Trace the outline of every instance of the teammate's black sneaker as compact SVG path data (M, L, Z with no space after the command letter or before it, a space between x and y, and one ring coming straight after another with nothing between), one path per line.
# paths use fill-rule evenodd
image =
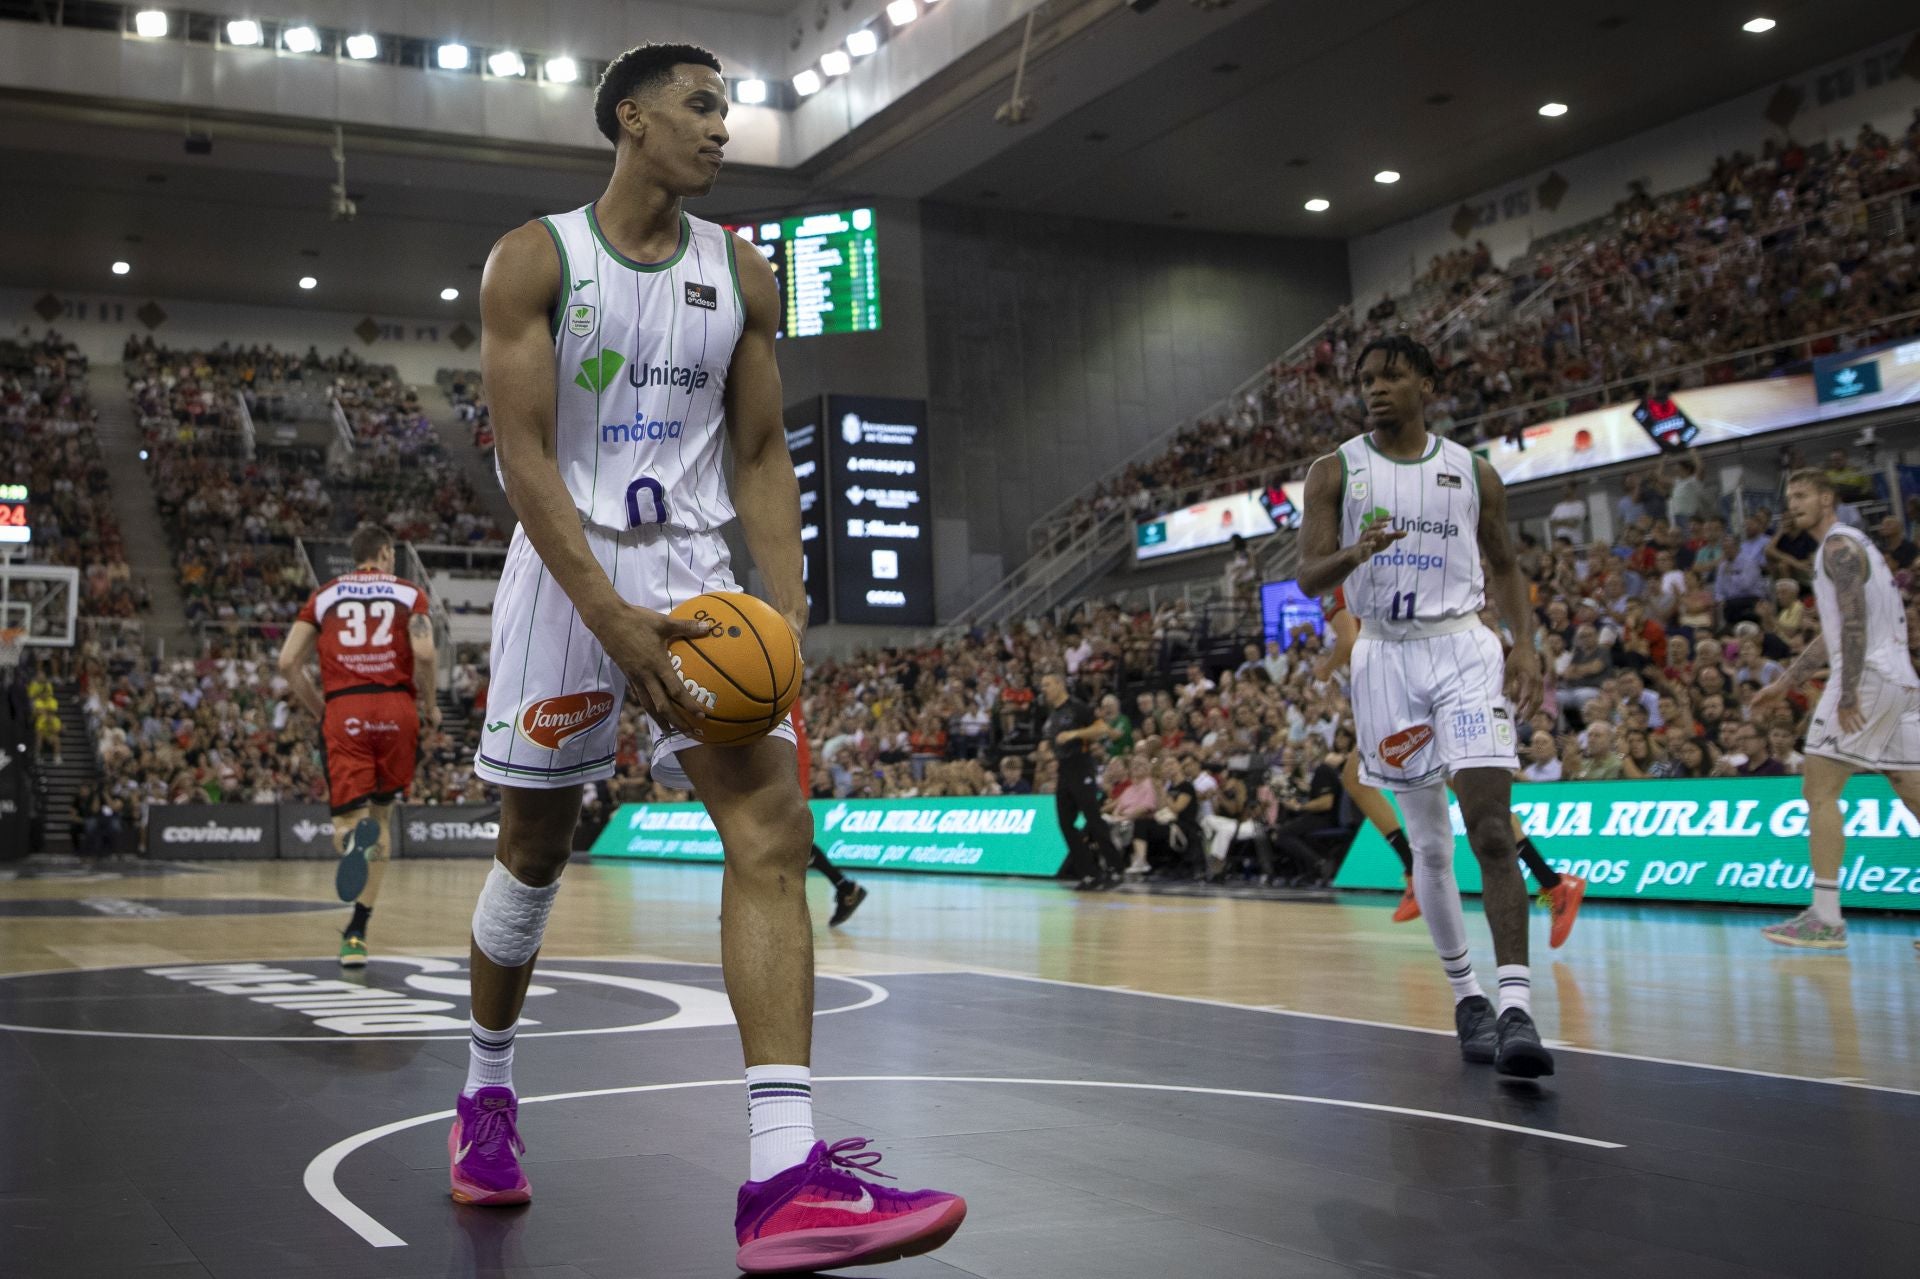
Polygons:
M1495 1063L1498 1073L1529 1079L1554 1074L1554 1063L1551 1055L1543 1045L1530 1015L1516 1006L1501 1012L1497 1024L1498 1049Z
M836 903L834 912L829 921L829 927L838 927L846 922L868 895L867 890L855 881L848 879L836 889L835 896Z
M1485 995L1475 995L1459 1000L1455 1012L1456 1027L1463 1059L1474 1064L1493 1064L1496 1059L1498 1041L1494 1009Z

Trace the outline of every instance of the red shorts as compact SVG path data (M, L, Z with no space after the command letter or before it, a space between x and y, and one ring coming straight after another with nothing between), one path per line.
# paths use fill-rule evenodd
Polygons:
M388 802L409 787L414 776L419 728L415 698L403 691L387 693L350 694L327 701L323 735L331 807L336 814L356 808L372 800Z

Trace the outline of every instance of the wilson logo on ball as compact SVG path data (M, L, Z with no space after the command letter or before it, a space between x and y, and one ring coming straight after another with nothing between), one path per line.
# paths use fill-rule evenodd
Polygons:
M540 700L527 705L520 716L519 731L526 740L544 749L557 750L566 741L605 720L614 710L615 700L610 692L595 691L570 694Z
M1379 752L1383 760L1392 767L1401 768L1433 739L1433 730L1429 725L1421 724L1400 731L1381 740L1379 744Z
M697 701L710 711L717 706L717 697L713 692L684 673L682 659L678 654L670 654L670 662L675 672L680 678L687 692Z

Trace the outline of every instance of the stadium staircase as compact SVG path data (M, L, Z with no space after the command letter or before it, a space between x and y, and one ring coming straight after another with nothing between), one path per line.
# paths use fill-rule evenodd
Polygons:
M74 851L70 833L71 816L75 813L75 803L82 793L98 781L100 774L94 739L86 720L78 690L72 684L57 684L55 688L62 725L60 738L61 762L57 764L43 755L37 764L45 781L44 799L47 805L45 854L68 854Z
M132 577L146 587L151 597L150 611L141 618L149 645L156 640L164 641L167 654L195 652L173 557L173 544L167 536L154 498L151 480L139 456L143 443L139 423L127 391L122 365L95 365L91 372L90 394L98 413L96 431L109 476L111 506L119 524Z
M444 455L468 479L489 514L493 516L503 530L511 532L518 522L496 476L492 452L482 453L472 446L473 424L460 419L442 387L430 382L413 385L423 409L439 435Z
M443 688L436 691L436 699L442 714L441 732L445 733L456 745L467 741L468 717L460 702L450 689Z

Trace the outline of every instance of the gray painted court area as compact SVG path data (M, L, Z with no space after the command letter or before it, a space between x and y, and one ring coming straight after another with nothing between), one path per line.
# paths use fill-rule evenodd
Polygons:
M871 1135L902 1183L954 1189L970 1201L968 1224L938 1254L854 1272L889 1276L1078 1277L1397 1275L1874 1276L1910 1274L1920 1221L1911 1168L1920 1140L1920 1096L1563 1050L1557 1076L1531 1086L1462 1064L1450 1036L967 972L820 978L815 1060L818 1125L823 1136ZM322 961L111 969L0 978L0 1077L11 1103L0 1136L0 1238L7 1276L731 1276L733 1195L746 1166L738 1039L718 1006L719 970L687 964L554 960L531 998L515 1064L534 1203L523 1210L458 1207L447 1198L446 1134L465 1059L463 971L451 960L376 960L360 987ZM309 985L369 1014L330 1017Z

